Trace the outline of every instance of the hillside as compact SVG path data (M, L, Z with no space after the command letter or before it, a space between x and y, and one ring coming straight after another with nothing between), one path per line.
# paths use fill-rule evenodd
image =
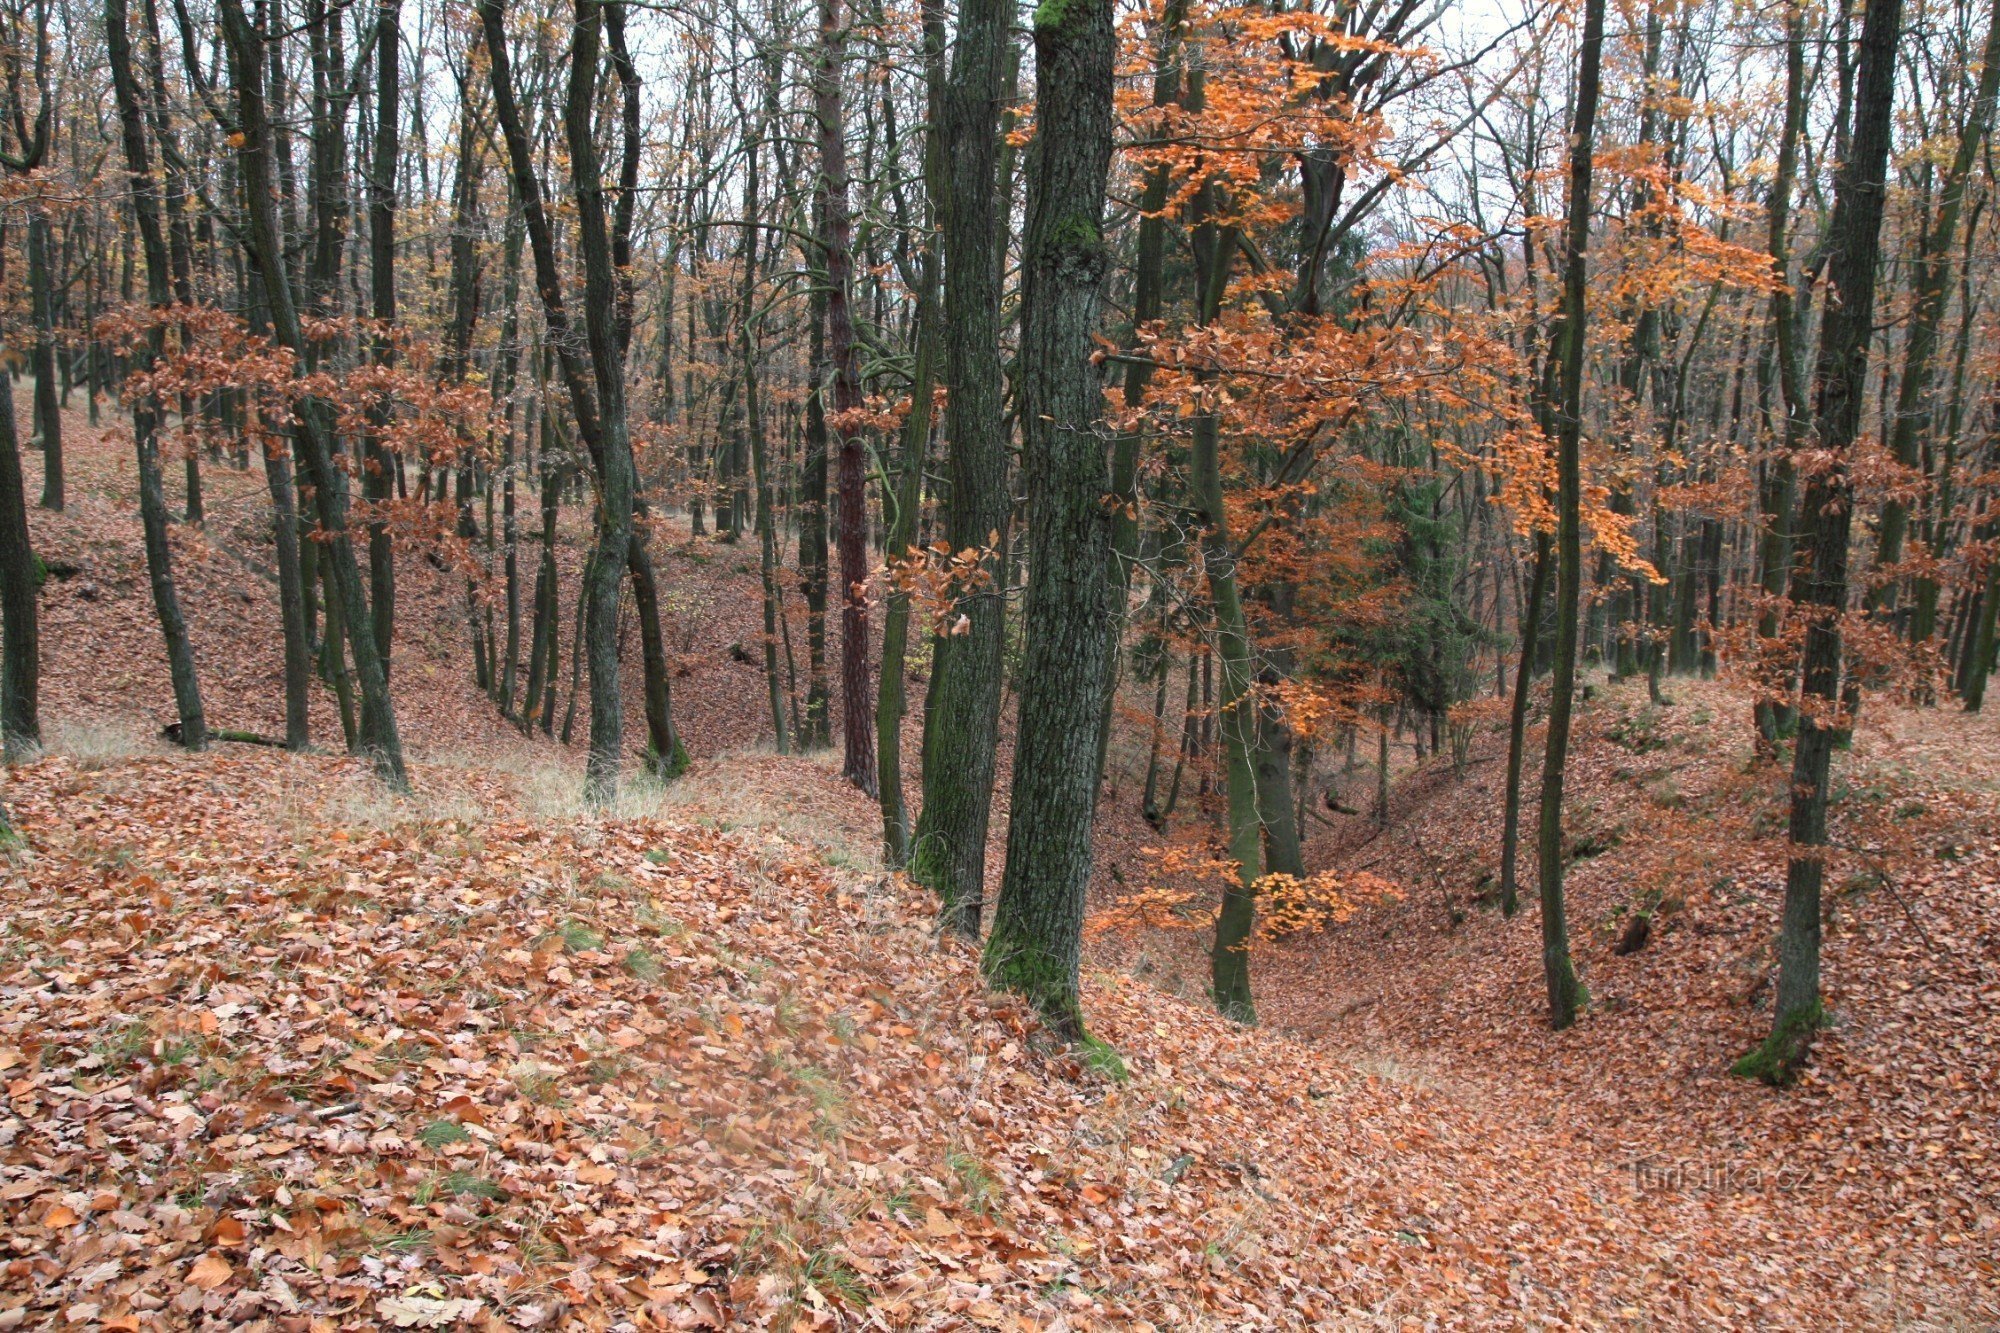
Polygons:
M1843 840L1894 850L1894 879L1851 884L1829 938L1829 982L1840 1019L1803 1087L1776 1094L1723 1073L1761 1026L1755 992L1782 868L1765 820L1781 780L1749 764L1726 688L1676 684L1677 705L1651 714L1622 686L1599 694L1581 720L1576 807L1596 853L1575 866L1573 916L1594 1004L1588 1021L1558 1037L1542 1028L1533 907L1509 923L1474 898L1492 856L1497 769L1483 750L1462 778L1435 764L1402 777L1388 833L1355 819L1313 835L1315 861L1390 874L1407 896L1258 955L1261 1030L1235 1029L1201 1003L1199 941L1185 935L1101 936L1086 967L1086 1011L1126 1076L1050 1046L1024 1011L980 987L971 953L935 938L925 898L874 870L875 813L822 762L755 753L757 672L726 655L755 608L734 551L681 539L671 567L688 616L706 617L674 683L698 765L671 789L636 789L613 818L580 813L575 753L507 730L470 684L461 587L406 561L398 690L417 794L388 798L349 760L228 745L191 757L153 739L170 708L128 500L126 439L77 426L70 514L34 514L38 544L69 569L47 591L49 757L9 774L5 798L30 846L0 879L0 1210L8 1240L0 1327L684 1327L1309 1328L1343 1326L1982 1327L1997 1319L1992 1145L2000 978L1993 722L1947 732L1918 713L1880 708L1844 762ZM176 530L176 558L215 721L275 730L279 692L271 588L257 577L256 480L212 468L210 537ZM1146 875L1129 776L1104 820L1101 897ZM1648 947L1613 959L1620 906L1660 909Z

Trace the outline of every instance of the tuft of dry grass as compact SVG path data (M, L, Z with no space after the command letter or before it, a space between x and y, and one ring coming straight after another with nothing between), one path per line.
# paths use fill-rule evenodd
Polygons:
M165 747L138 724L128 720L84 720L54 719L44 729L44 754L68 757L82 771L100 771L134 758L161 753Z

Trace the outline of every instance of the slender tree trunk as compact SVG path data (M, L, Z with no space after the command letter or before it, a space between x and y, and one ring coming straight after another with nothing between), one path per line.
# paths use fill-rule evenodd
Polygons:
M313 669L311 635L307 617L307 602L296 492L288 445L289 432L282 421L264 421L261 449L268 492L271 497L274 547L278 569L278 589L284 648L286 749L303 750L310 744L310 694ZM259 281L249 285L250 326L253 332L265 334L269 327L268 299Z
M57 392L50 228L45 208L38 203L31 208L27 230L27 246L34 339L31 351L31 365L35 378L33 397L35 427L44 459L44 484L40 506L60 512L65 504L63 440Z
M497 118L503 132L535 262L537 285L577 425L598 477L595 541L585 593L586 647L591 683L591 747L586 769L586 796L594 805L607 806L615 800L621 757L622 723L616 614L627 565L642 569L650 586L650 564L634 524L637 482L629 433L623 360L631 331L631 296L623 275L637 171L639 77L623 51L623 8L621 4L576 0L569 88L562 118L569 153L585 282L584 338L579 340L568 316L549 223L530 141L514 93L501 0L481 0ZM592 121L606 25L611 32L612 62L621 86L622 161L616 224L609 223ZM678 745L667 718L657 714L665 689L663 649L647 672L649 731L657 765L673 765ZM642 642L657 631L657 603L642 624Z
M828 567L828 507L829 443L825 417L827 385L825 350L825 290L816 284L808 302L808 362L810 381L804 412L803 456L797 509L800 592L806 608L808 679L803 721L800 730L800 749L808 751L831 748L830 697L826 668L826 622Z
M133 409L143 540L155 606L166 644L178 718L178 740L191 751L206 748L207 728L193 658L173 578L163 491L155 441L158 406L150 393L136 397ZM132 60L125 0L107 0L106 19L109 57L135 214L143 245L149 302L154 316L134 369L149 370L163 348L164 330L158 322L172 305L168 261L161 224L158 184L152 173L146 132Z
M309 396L298 405L295 443L319 513L329 590L345 605L344 630L360 685L360 717L355 743L369 754L382 778L398 789L408 784L386 675L366 611L367 601L348 529L345 481L335 464L332 418L328 404ZM272 169L271 126L264 98L264 37L244 13L240 0L220 0L221 24L236 96L250 256L270 302L273 323L279 342L304 359L308 346L290 285L276 212L277 192Z
M369 182L369 244L372 315L381 327L376 334L375 361L386 369L395 363L395 346L390 333L396 319L395 282L395 212L400 120L399 37L400 0L380 0L377 7L376 40L376 125ZM393 497L394 463L380 433L389 418L386 404L375 415L377 430L366 436L363 493L374 508L367 525L372 626L385 677L390 674L395 620L395 578L393 542L385 516L379 510Z
M833 413L828 423L837 442L835 455L838 516L835 543L838 555L841 620L841 692L843 735L843 777L872 796L876 794L873 709L868 648L869 629L866 452L858 416L861 405L860 376L851 309L853 256L842 86L847 37L839 0L820 0L820 57L815 77L815 105L822 174L821 249L825 265L827 355L831 374Z
M1801 520L1807 565L1794 589L1799 613L1808 620L1802 667L1804 696L1791 780L1790 843L1773 1031L1764 1044L1737 1064L1737 1072L1782 1085L1794 1079L1824 1018L1820 990L1821 893L1827 836L1826 819L1831 752L1840 727L1841 617L1846 605L1853 497L1847 457L1860 432L1865 400L1892 120L1902 0L1868 0L1863 21L1852 133L1836 173L1834 210L1828 236L1830 290L1822 325L1815 375L1816 448L1829 463L1812 471L1805 486Z
M1538 851L1544 966L1553 1028L1570 1027L1585 996L1570 955L1563 889L1563 792L1575 686L1581 569L1580 530L1580 445L1586 323L1586 284L1595 124L1599 95L1605 0L1586 0L1574 124L1571 136L1569 211L1564 272L1559 393L1556 412L1558 471L1556 556L1557 612L1554 668L1542 783Z
M1254 758L1255 705L1252 701L1252 654L1236 569L1237 553L1227 520L1220 461L1220 419L1215 411L1201 411L1191 420L1190 487L1201 535L1200 548L1213 616L1214 650L1210 660L1220 660L1221 686L1213 711L1223 742L1227 812L1227 850L1236 870L1224 887L1211 954L1213 999L1222 1013L1246 1024L1256 1020L1250 985L1248 942L1254 924L1255 896L1262 874L1262 835ZM1200 323L1212 324L1219 316L1231 261L1240 237L1235 228L1202 221L1194 228L1194 247L1199 261L1197 310ZM1190 94L1190 105L1199 105L1198 84ZM1211 380L1212 372L1203 370L1197 376Z
M913 547L923 486L923 470L932 426L935 368L932 348L938 325L939 265L935 241L926 234L921 255L911 335L915 360L910 404L886 536L886 553L891 562L921 558ZM910 828L901 764L902 724L906 709L905 662L911 615L911 593L891 580L886 601L876 718L879 803L882 815L885 863L899 869L909 862ZM926 199L936 201L945 193L942 142L945 38L941 0L925 0L922 17L929 124L922 148ZM773 707L778 701L773 683Z
M1113 128L1114 28L1110 0L1076 0L1036 11L1037 124L1023 255L1021 386L1025 468L1031 479L1029 607L1006 866L983 963L989 979L1030 999L1059 1035L1083 1037L1078 971L1098 781L1094 763L1104 698L1102 683L1108 638L1111 517L1102 501L1110 485L1099 376L1089 354L1110 257L1101 230Z
M1914 299L1906 324L1905 358L1897 390L1894 421L1888 440L1890 454L1898 465L1921 475L1922 446L1932 421L1929 403L1938 342L1950 288L1950 260L1969 183L2000 94L2000 2L1991 6L1976 90L1942 187L1936 216L1924 230L1916 266ZM1901 580L1894 569L1900 560L1911 511L1908 500L1893 492L1882 506L1875 555L1875 570L1866 600L1871 613L1894 609Z
M1099 744L1098 768L1101 780L1107 765L1109 738L1115 716L1124 626L1133 569L1140 552L1138 465L1145 431L1140 429L1122 433L1114 443L1112 459L1112 493L1118 505L1113 519L1112 602L1115 613L1105 686L1107 701ZM1163 165L1149 172L1141 197L1133 272L1132 332L1126 343L1137 350L1139 331L1160 318L1163 306L1166 223L1164 216L1171 171ZM1181 98L1181 47L1186 15L1186 0L1171 0L1160 16L1155 44L1152 104L1156 109L1174 105ZM1128 410L1143 404L1151 380L1151 363L1140 357L1123 368L1122 397ZM1146 808L1150 809L1157 743L1148 767Z
M1520 652L1510 711L1500 877L1500 896L1503 915L1511 919L1518 910L1517 868L1521 801L1521 780L1525 750L1526 721L1536 654L1536 640L1550 573L1550 541L1547 533L1537 532L1535 539L1535 563L1528 597L1519 622Z

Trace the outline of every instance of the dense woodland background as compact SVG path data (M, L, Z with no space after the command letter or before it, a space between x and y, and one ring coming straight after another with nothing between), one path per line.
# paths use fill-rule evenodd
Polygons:
M1769 1239L1844 1222L1902 1251L1863 1317L1917 1314L1996 1257L1982 1074L1931 1044L1951 1027L1994 1050L1992 728L1981 717L2000 603L2000 393L1992 126L2000 87L2000 4L1894 0L1828 5L1330 3L1300 6L821 0L815 5L225 0L0 1L0 721L27 922L58 880L113 891L114 871L46 821L93 781L76 739L114 715L203 752L252 808L302 780L260 750L348 751L419 828L468 827L440 792L519 814L535 801L488 790L490 774L574 752L584 775L564 819L675 810L735 828L772 803L816 810L830 866L900 872L890 916L949 945L893 955L969 1005L978 979L1025 1002L995 1029L1116 1086L1165 1064L1132 997L1086 1001L1092 968L1202 999L1232 1023L1443 1055L1499 1114L1585 1116L1588 1159L1659 1150L1691 1085L1711 1166L1735 1114L1790 1143L1837 1123L1937 1149L1869 1205L1824 1162ZM853 1315L874 1270L799 1246L786 1318ZM1282 1323L1342 1306L1162 1292L1099 1310ZM657 902L621 926L568 917L495 946L596 957ZM1714 1287L1676 1295L1678 1317L1769 1316L1718 1255ZM657 891L730 901L748 851L701 842L704 871ZM756 1303L694 1258L681 1293L725 1321ZM597 844L543 839L528 859L572 889ZM237 1317L227 1255L181 1314ZM1615 1075L1587 1080L1554 1036L1579 1021ZM1633 1296L1603 1306L1494 1297L1512 1317L1593 1316ZM1869 1080L1945 1060L1893 1113ZM1184 1065L1249 1059L1219 1023ZM1261 1251L1221 1285L1287 1280ZM1525 1092L1495 1069L1539 1064ZM1645 1223L1688 1242L1687 1215Z

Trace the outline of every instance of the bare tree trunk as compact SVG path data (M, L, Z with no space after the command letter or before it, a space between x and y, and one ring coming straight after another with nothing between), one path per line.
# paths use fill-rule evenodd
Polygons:
M1521 780L1525 747L1526 718L1537 649L1537 638L1550 570L1550 543L1547 533L1536 533L1535 565L1528 597L1519 622L1520 654L1510 711L1500 876L1500 898L1503 915L1510 918L1518 911L1517 869L1521 797Z
M831 373L833 412L828 423L837 442L835 457L838 507L836 535L841 616L842 777L872 796L876 794L873 703L868 647L869 615L866 587L869 572L865 445L857 417L861 404L859 370L850 302L853 262L842 86L847 41L839 0L820 0L820 58L815 77L815 104L822 172L821 249L825 265L827 354Z
M1853 132L1836 174L1834 212L1829 231L1829 289L1815 372L1816 448L1830 463L1812 470L1805 487L1800 521L1808 565L1794 589L1799 613L1809 619L1802 663L1804 696L1791 780L1790 853L1782 927L1778 942L1779 974L1772 1032L1762 1045L1736 1064L1737 1073L1784 1085L1796 1077L1824 1015L1820 991L1821 893L1827 836L1826 819L1831 752L1839 729L1842 645L1840 618L1846 607L1853 497L1847 457L1859 434L1865 399L1892 121L1902 0L1868 0L1863 21Z
M309 396L298 405L295 443L318 509L329 589L343 603L346 636L360 685L360 716L355 741L372 759L381 778L396 788L408 786L387 678L366 611L366 596L347 526L345 481L335 464L331 414L327 404ZM264 37L245 14L240 0L221 0L220 13L237 105L250 256L266 290L278 340L303 360L308 346L290 284L276 212L277 193L272 170L271 125L264 98Z
M157 405L151 393L136 397L133 412L143 538L154 602L166 643L178 717L178 741L189 750L203 750L207 740L205 717L191 650L174 583L166 527L165 505L155 441ZM126 0L107 0L106 17L108 50L137 225L143 243L149 303L154 317L134 369L149 370L163 348L164 330L158 322L171 305L170 279L158 196L132 62Z
M947 488L943 514L945 539L954 551L994 549L980 567L988 585L965 590L947 614L948 633L933 636L933 669L925 710L922 774L923 801L908 860L912 877L939 894L948 926L977 939L984 911L985 875L1001 703L1005 618L1003 553L1012 505L1000 353L1003 202L996 189L1000 138L998 122L1015 10L1009 0L968 0L960 6L952 70L932 113L949 148L934 192L944 261L943 319Z
M1554 668L1542 783L1538 852L1544 964L1552 1026L1559 1030L1570 1026L1586 996L1570 955L1563 889L1563 792L1575 686L1581 570L1580 531L1580 443L1586 321L1586 278L1591 202L1594 131L1599 98L1605 0L1586 0L1574 124L1571 136L1570 179L1562 313L1559 400L1556 410L1558 479L1556 551L1557 613Z

